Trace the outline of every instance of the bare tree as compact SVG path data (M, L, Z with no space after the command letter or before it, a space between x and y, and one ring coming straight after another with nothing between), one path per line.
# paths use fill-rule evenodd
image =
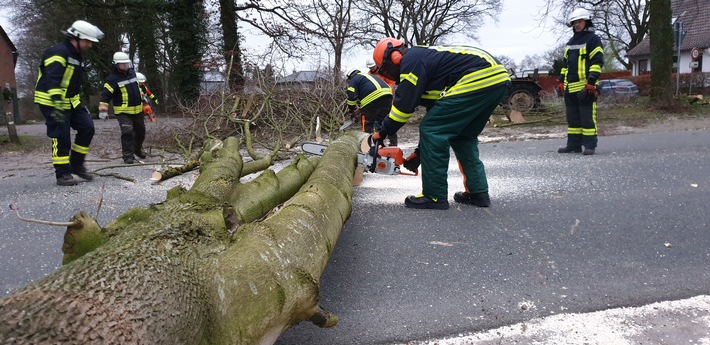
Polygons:
M476 32L486 18L495 18L500 13L501 5L501 0L454 0L448 1L426 0L399 1L391 0L365 0L357 3L358 8L366 14L366 18L370 18L370 39L372 44L384 37L393 37L403 39L410 44L430 45L441 43L445 38L460 34L476 40Z

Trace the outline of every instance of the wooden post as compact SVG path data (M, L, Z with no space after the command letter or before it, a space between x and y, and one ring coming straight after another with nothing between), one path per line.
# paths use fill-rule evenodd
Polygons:
M8 133L10 138L10 142L16 144L21 144L19 136L17 134L13 113L11 109L15 108L12 103L14 99L14 104L16 104L16 95L14 91L10 87L7 82L3 91L3 96L2 98L9 108L8 111L4 111L7 126L8 128ZM3 107L0 107L0 110L3 110Z

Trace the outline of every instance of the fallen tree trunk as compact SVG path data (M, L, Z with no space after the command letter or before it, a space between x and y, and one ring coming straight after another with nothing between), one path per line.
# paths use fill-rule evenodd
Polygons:
M344 223L351 213L352 181L359 143L356 136L340 137L327 151L318 166L296 195L264 221L242 225L232 237L228 231L237 210L224 201L253 197L234 191L239 184L241 160L233 142L227 141L224 147L203 158L204 171L189 191L174 193L163 203L144 209L133 209L115 220L111 225L115 231L108 234L107 243L45 278L0 300L0 343L26 344L49 343L190 344L271 344L285 329L308 318L324 326L332 326L337 319L318 308L318 282Z

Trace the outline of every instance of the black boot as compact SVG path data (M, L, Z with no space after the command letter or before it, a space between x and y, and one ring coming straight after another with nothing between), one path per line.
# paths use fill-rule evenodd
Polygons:
M70 161L71 173L76 175L85 180L89 181L93 180L93 175L89 174L84 164L86 156L86 154L82 154L76 151L72 150L71 152Z
M141 150L136 150L134 153L136 157L138 157L140 159L145 159L147 157L145 153Z
M80 166L76 165L72 165L72 173L87 181L91 181L93 180L93 176L88 172L84 165L80 165Z
M445 210L449 208L449 204L447 200L443 199L439 200L435 200L431 198L424 196L420 194L416 196L412 195L408 196L405 200L405 206L409 208L424 209L434 209Z
M57 181L56 184L60 186L73 186L78 184L78 180L77 182L70 173L66 175L62 175L57 177Z
M491 203L490 198L488 192L473 193L465 192L456 192L454 195L454 201L461 203L474 205L480 207L490 207Z
M558 149L558 153L580 153L582 152L582 148L580 147L572 147L564 146L566 147L561 147Z
M595 151L595 149L593 148L585 148L583 152L583 155L594 155Z

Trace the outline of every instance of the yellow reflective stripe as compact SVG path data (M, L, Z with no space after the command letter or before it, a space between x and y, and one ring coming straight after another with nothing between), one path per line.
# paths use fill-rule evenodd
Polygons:
M115 106L114 104L114 113L121 114L137 114L142 112L142 105L130 106Z
M504 66L495 66L498 67L503 71L496 75L487 75L490 73L486 73L486 78L474 80L465 77L444 93L443 97L458 95L478 90L505 82L511 80ZM465 80L470 80L466 83L463 83Z
M591 68L589 69L590 73L593 72L601 73L601 66L597 64L595 64L589 67Z
M441 92L442 94L443 90L428 90L430 91L426 91L421 97L423 99L434 100L438 100L441 96Z
M52 56L44 60L44 65L45 67L48 66L53 63L59 63L66 68L67 62L65 58L61 56L55 55L56 56Z
M590 58L594 57L595 55L599 53L603 54L603 49L601 47L597 47L589 54Z
M52 163L56 165L62 165L69 164L70 160L70 156L58 156L58 147L59 143L57 138L52 138Z
M391 88L387 87L388 88L382 88L375 91L371 93L361 100L361 106L363 107L367 105L373 101L381 97L392 94Z
M355 88L353 86L349 86L347 89L348 92L353 92L353 93L355 92ZM141 90L141 94L145 94L142 92Z
M54 95L64 96L64 91L60 88L52 88L47 91L47 94L51 96Z
M394 106L393 105L389 114L389 118L397 122L405 123L413 114L414 113L405 113L399 110Z
M597 129L595 128L586 128L582 129L582 134L586 136L593 136L597 135Z
M494 58L485 51L478 48L466 46L433 46L428 49L433 49L438 51L442 51L459 54L470 55L474 55L486 60L491 66L499 65Z
M53 157L52 159L52 163L55 165L65 165L70 163L70 157L68 156L62 156L60 157Z
M129 98L128 92L125 86L127 84L120 84L119 82L119 87L121 91L122 103L121 107L118 108L128 108L128 104Z
M400 82L407 81L408 81L415 86L417 85L418 80L418 76L417 76L410 72L411 73L405 74L401 74L400 77Z
M105 83L103 87L109 91L110 93L114 93L114 89L107 83Z
M74 143L72 146L72 150L77 152L78 153L83 154L87 154L89 150L89 147L81 146Z
M573 82L569 82L567 85L567 87L570 93L578 92L579 91L583 89L586 83L586 80L579 80L581 81Z
M357 105L357 101L351 100L347 100L347 104L351 106L355 106Z
M39 91L35 92L34 102L38 104L49 106L54 106L52 98L52 94L45 92ZM76 95L70 99L62 97L61 100L61 108L67 110L73 107L78 107L81 103L79 95Z
M582 128L576 128L569 127L568 130L568 134L574 135L581 134L582 134Z
M73 75L75 68L74 66L70 65L65 69L65 71L62 80L60 84L61 88L65 89L69 87L68 86Z

